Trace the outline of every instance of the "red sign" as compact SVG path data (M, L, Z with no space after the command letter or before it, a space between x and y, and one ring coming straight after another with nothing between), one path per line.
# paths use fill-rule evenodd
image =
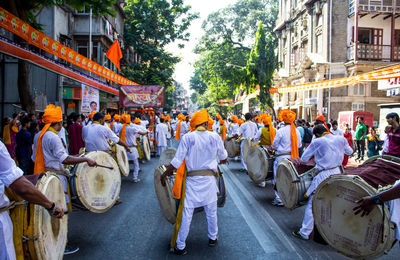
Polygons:
M120 91L120 103L121 107L147 108L149 107L158 108L164 108L164 86L156 85L134 85L132 86L121 86Z

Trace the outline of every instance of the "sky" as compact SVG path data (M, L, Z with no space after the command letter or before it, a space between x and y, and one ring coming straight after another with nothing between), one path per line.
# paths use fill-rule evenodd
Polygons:
M191 33L190 39L188 42L184 42L185 46L183 49L179 49L176 42L167 46L167 50L174 54L178 56L182 59L180 63L176 65L175 69L174 78L176 81L182 84L184 88L188 90L189 94L192 92L189 89L189 82L194 70L193 65L196 60L196 54L193 53L194 48L204 32L201 27L203 21L207 18L209 14L227 6L233 4L238 0L185 0L184 4L192 6L192 12L199 12L200 18L193 21L188 31Z

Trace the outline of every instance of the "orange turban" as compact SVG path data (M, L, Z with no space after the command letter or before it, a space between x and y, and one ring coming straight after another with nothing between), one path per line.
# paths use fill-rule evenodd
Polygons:
M63 120L61 107L56 107L52 104L51 104L46 107L43 117L43 122L45 125L41 131L37 143L35 158L34 170L34 174L38 174L46 172L45 171L45 164L42 146L42 139L44 135L48 130L49 129L51 124L54 123L60 122Z
M115 119L113 120L120 120L120 116L117 114L115 114L113 118Z
M92 111L88 116L88 118L92 119L93 117L97 112L96 111Z
M131 118L130 114L122 114L121 116L121 120L124 125L123 126L121 130L120 137L123 142L125 142L126 138L126 126L130 124L131 122Z
M184 120L187 118L181 113L179 114L178 115L178 119L180 120Z
M325 119L324 115L318 113L316 119L317 120L324 122L325 120Z
M239 126L243 124L244 122L244 120L240 119L238 119L237 124L238 122Z
M190 121L190 125L192 126L192 129L196 128L197 126L206 122L208 122L209 117L208 113L206 109L204 109L199 111L195 113L194 113Z
M237 123L238 119L237 117L233 115L234 116L230 116L232 117L230 118L233 123Z
M267 113L266 113L262 115L261 114L261 118L265 127L268 126L269 126L269 131L271 143L273 143L273 141L275 137L276 133L276 129L273 127L272 122L272 116Z
M218 113L217 112L216 117L219 121L221 118L220 114Z
M137 116L134 120L135 125L136 124L139 124L141 122L140 118L137 118Z
M287 110L283 110L279 113L279 117L287 124L291 124L291 130L290 134L291 140L291 157L292 159L300 157L299 156L297 141L297 135L296 128L294 124L294 121L296 117L296 113L290 110L285 109Z
M111 120L111 115L110 114L106 114L105 116L105 120Z
M208 130L210 131L214 130L211 128L213 127L214 121L211 117L212 116L209 116L208 121Z
M170 115L168 115L165 117L165 121L167 121L167 122L171 120Z

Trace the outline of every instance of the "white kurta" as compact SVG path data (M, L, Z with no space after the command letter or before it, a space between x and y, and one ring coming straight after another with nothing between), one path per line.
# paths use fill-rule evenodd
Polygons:
M258 131L258 127L257 126L254 122L250 121L247 121L241 125L238 130L238 135L242 135L242 140L246 139L247 138L253 138L257 132Z
M338 127L335 131L332 127L330 130L333 135L339 135L343 136L344 135L342 129L341 131Z
M314 177L312 182L306 193L306 196L310 197L307 204L303 221L300 233L304 238L309 238L314 226L314 220L312 212L312 205L313 193L320 183L332 175L340 174L340 166L344 158L344 154L351 155L353 151L345 138L339 135L335 136L335 135L330 134L323 137L316 138L304 152L301 159L304 163L314 157L317 169L322 171Z
M167 145L167 141L168 127L166 124L162 123L160 123L159 125L158 123L156 130L156 134L157 146L166 147Z
M287 125L277 130L276 135L273 142L273 146L276 150L276 154L281 154L290 153L291 151L291 125ZM297 140L297 145L300 149L302 142L301 136L298 130L296 128Z
M227 153L225 149L221 138L215 133L207 131L194 131L183 136L175 156L171 163L175 168L179 168L185 158L187 170L188 172L196 170L211 170L215 172L217 171L217 157L221 160L227 159ZM193 208L204 206L217 201L218 186L217 186L215 176L195 176L186 178L186 195L184 205L184 207Z
M96 151L105 151L110 150L110 144L109 146L108 140L113 141L111 142L118 143L119 141L119 137L109 128L103 125L97 124L93 124L89 126L88 127L87 132L86 134L82 136L86 144L86 150L87 152Z
M133 146L137 146L136 135L139 132L137 127L134 127L126 126L125 131L125 144L130 147L130 152L127 152L128 158L130 160L134 160L138 158L139 157L137 148Z
M9 204L9 200L4 193L5 187L9 187L12 183L23 175L23 171L17 167L14 161L10 156L7 149L4 144L0 141L0 202L0 208L7 207ZM13 226L8 211L0 213L0 259L8 259L12 260L16 259L14 246L13 241Z
M231 135L237 134L239 127L240 126L236 123L231 123L230 128L229 130L228 128L228 135L233 136Z

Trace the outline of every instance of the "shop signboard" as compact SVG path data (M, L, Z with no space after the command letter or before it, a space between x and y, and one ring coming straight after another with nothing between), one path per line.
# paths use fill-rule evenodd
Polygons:
M150 108L148 107L157 108L164 108L164 86L158 85L133 85L131 86L121 86L120 91L120 106L130 108Z

